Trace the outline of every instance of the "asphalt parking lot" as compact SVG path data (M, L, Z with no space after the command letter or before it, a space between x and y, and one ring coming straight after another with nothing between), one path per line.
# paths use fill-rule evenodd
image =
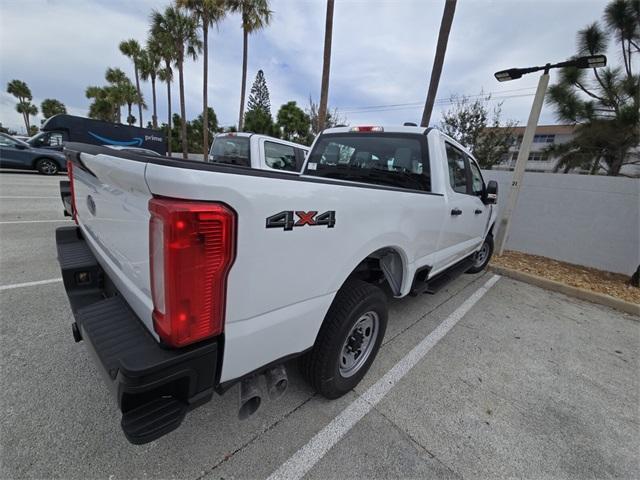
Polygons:
M280 402L267 402L249 421L237 421L237 388L189 414L180 429L143 447L128 444L120 430L118 411L83 345L74 343L70 331L71 315L58 272L54 239L55 228L66 223L58 194L59 179L26 173L0 172L0 359L1 478L179 478L192 479L265 478L271 475L312 478L640 478L640 323L632 316L490 274L464 275L438 294L390 301L390 321L383 346L370 372L356 390L334 402L316 396L290 363L290 388Z

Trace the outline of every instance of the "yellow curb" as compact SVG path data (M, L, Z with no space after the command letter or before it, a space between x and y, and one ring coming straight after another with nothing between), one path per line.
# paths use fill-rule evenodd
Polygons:
M499 274L549 290L558 292L584 300L602 305L634 315L633 320L640 321L640 305L629 302L607 295L579 288L531 274L499 266L490 265L489 269Z

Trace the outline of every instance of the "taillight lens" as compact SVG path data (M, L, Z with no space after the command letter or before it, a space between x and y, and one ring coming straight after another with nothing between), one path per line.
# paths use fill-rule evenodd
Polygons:
M75 193L74 185L73 170L73 162L67 160L67 172L69 180L70 185L71 201L71 207L72 211L71 214L74 221L78 223L77 217L77 213Z
M222 204L154 198L148 203L151 215L149 227L151 288L154 307L153 316L155 330L163 341L170 346L181 347L219 334L223 331L226 299L226 285L228 273L235 257L235 241L236 217L234 212Z

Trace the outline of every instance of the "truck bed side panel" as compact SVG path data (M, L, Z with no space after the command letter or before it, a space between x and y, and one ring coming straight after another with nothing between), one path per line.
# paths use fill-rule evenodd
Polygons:
M146 173L147 182L154 195L187 199L224 202L236 211L238 220L236 259L228 278L224 355L222 381L235 378L259 366L312 346L321 323L335 293L355 267L377 249L392 247L401 255L405 269L405 283L410 282L417 267L427 264L435 251L445 212L443 196L355 186L339 185L299 179L262 178L255 174L236 174L149 164ZM266 218L283 211L323 213L334 210L336 222L334 228L318 225L297 226L287 232L284 228L266 228Z

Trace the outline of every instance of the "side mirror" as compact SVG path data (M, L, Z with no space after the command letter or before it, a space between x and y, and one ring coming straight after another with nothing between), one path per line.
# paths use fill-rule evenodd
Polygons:
M493 204L497 203L498 187L498 183L494 180L490 180L487 184L485 190L484 198L483 200L485 204Z
M30 147L27 146L22 144L17 144L16 143L15 148L20 150L24 150Z

